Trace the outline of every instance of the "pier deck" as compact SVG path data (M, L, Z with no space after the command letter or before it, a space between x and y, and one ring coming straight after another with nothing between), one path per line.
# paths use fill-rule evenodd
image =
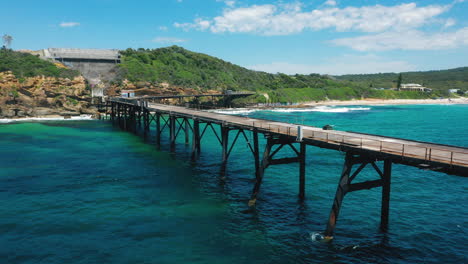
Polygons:
M155 111L208 121L214 123L239 127L250 130L257 130L262 133L272 133L284 135L296 138L298 126L301 126L303 130L303 141L307 144L316 146L344 151L367 152L384 157L391 158L394 163L399 163L431 170L436 170L451 174L455 174L461 176L468 176L468 148L443 145L388 137L350 132L331 130L324 130L321 128L296 124L251 118L196 110L175 106L149 103L147 108L151 111Z
M299 197L302 202L305 196L306 166L306 145L334 150L345 153L344 163L324 237L332 239L343 199L347 193L375 188L382 187L381 221L381 230L386 232L388 225L392 164L400 164L464 177L468 177L468 148L444 145L362 133L331 130L291 123L222 114L211 111L201 111L182 107L152 103L142 99L110 98L110 118L113 124L118 124L122 129L137 132L137 127L143 127L143 135L147 137L153 123L156 134L156 146L160 147L162 131L168 128L171 150L175 150L176 140L181 131L185 136L185 144L189 144L191 135L192 151L192 159L196 160L200 153L202 137L207 129L211 128L222 148L222 160L221 171L224 171L230 154L239 137L243 136L254 159L255 169L255 184L248 206L255 205L266 170L269 166L293 163L299 163ZM358 175L368 165L372 167L378 176L377 179L355 182ZM288 157L275 158L276 154L284 148L291 148L294 153ZM263 134L266 139L265 149L262 153L259 148L259 134ZM235 131L234 140L230 139L230 131ZM219 132L214 128L213 124L219 125ZM250 140L245 133L251 133Z

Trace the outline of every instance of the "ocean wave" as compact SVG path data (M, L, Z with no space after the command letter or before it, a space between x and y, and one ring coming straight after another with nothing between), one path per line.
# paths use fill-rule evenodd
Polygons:
M78 116L73 116L70 118L65 119L64 117L32 117L26 118L6 119L0 119L0 124L10 123L15 122L22 122L41 121L69 121L88 120L93 120L92 115L82 115Z
M232 109L214 110L209 111L212 112L222 114L239 115L246 115L259 110L255 109L245 109L239 108L241 109Z
M353 111L367 111L372 109L368 107L338 107L320 106L316 106L318 107L310 108L305 108L299 109L301 108L280 109L274 109L269 111L278 112L285 112L289 113L294 112L318 112L339 113L343 113Z
M259 111L264 111L282 113L306 112L315 112L338 113L344 113L352 111L368 111L372 109L369 107L340 107L320 106L310 108L284 108L262 109L245 109L247 108L233 109L212 110L209 112L213 112L221 114L242 115L247 115L254 112Z

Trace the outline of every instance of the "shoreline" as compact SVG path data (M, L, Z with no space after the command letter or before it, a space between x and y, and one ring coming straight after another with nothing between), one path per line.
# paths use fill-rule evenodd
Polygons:
M368 98L360 100L353 100L341 101L335 100L312 102L303 103L294 107L300 108L302 107L321 106L336 106L340 105L344 106L357 105L376 105L374 106L383 105L413 105L436 104L444 105L455 104L468 104L468 98L462 97L464 98L457 98L435 99L376 99Z
M12 118L0 118L0 124L5 124L9 123L39 121L68 121L89 120L94 120L93 116L91 115L83 115L67 117L66 117L58 115L48 115L33 117Z
M239 108L217 109L212 109L211 111L219 111L228 110L232 115L231 111L236 111L247 112L259 110L284 109L296 109L300 110L306 108L310 108L322 106L372 106L395 105L447 105L468 104L468 97L461 97L463 98L429 99L376 99L370 98L359 100L348 100L344 101L334 100L311 102L307 102L295 105L281 106L262 106ZM46 115L34 117L8 118L0 118L0 124L4 124L16 122L47 121L62 121L94 120L93 115L89 115L83 114L83 115L67 117L59 115ZM366 109L354 109L357 110L368 110ZM334 110L328 110L332 112Z

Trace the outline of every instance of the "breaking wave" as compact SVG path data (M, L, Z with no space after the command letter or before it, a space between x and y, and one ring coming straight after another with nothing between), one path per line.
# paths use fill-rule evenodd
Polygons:
M243 115L247 115L254 112L259 111L265 111L283 113L306 112L314 112L337 113L344 113L354 111L368 111L372 109L369 107L340 107L320 106L310 108L284 108L262 109L247 109L245 108L233 109L211 110L210 112L220 113L220 114Z
M274 109L270 111L277 112L319 112L338 113L343 113L353 111L367 111L372 109L368 107L336 107L322 106L318 106L313 108L293 109Z
M246 115L259 110L255 109L246 109L241 108L237 109L231 109L215 110L209 111L212 112L213 112L221 114L240 115Z
M70 120L68 121L87 120L93 120L92 115L82 115L78 116L73 116L70 118L64 119L66 118L60 117L34 117L26 118L6 119L0 119L0 124L3 123L23 122L40 121L65 121Z

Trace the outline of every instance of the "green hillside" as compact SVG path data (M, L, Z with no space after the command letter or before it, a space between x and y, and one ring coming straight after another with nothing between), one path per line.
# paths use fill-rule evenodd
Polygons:
M177 46L150 50L140 49L136 50L130 49L120 52L123 56L121 67L124 71L124 77L132 81L166 81L174 85L187 86L196 86L205 89L259 90L268 90L288 87L293 88L321 88L328 85L329 78L318 74L290 76L283 74L270 74L263 72L253 71L205 54L192 52Z
M122 56L120 79L127 79L133 82L165 82L184 87L197 88L203 90L213 89L218 90L244 90L255 91L261 94L267 93L273 102L301 102L317 100L333 99L342 100L372 96L375 91L364 86L352 82L332 80L329 76L316 74L302 75L271 74L247 69L208 55L189 51L177 46L150 50L145 48L136 50L130 49L121 52ZM261 96L259 100L265 97Z
M461 89L465 91L468 90L468 67L463 67L446 70L419 72L402 72L402 83L418 83L429 88L442 92L451 89ZM349 81L355 82L363 86L382 87L388 88L395 87L398 77L398 73L380 73L378 74L367 74L345 75L334 77L338 80Z
M36 56L26 53L14 51L9 49L1 48L0 51L0 72L8 71L12 71L16 77L21 78L27 77L42 76L55 77L72 78L80 75L79 72L73 70L61 68L58 67L52 63L41 59Z

